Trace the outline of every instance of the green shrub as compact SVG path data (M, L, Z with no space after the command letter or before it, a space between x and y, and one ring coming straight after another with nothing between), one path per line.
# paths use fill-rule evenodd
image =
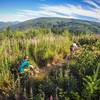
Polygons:
M99 65L95 71L94 69L94 72L92 76L87 76L83 78L84 82L84 86L86 90L85 93L86 91L86 96L92 98L94 95L94 98L97 94L94 93L100 92L100 86L99 88L100 84L100 80L99 76L100 72L99 74L100 68L100 67Z

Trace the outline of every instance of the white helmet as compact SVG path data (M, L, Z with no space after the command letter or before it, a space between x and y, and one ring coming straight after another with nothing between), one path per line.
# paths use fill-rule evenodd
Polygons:
M78 47L76 43L73 43L72 46L77 48Z

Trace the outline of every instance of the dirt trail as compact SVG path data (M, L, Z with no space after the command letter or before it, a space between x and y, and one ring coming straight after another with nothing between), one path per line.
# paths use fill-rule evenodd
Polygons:
M68 68L70 61L71 58L69 54L66 58L59 62L55 64L56 63L52 64L48 64L46 67L42 68L38 68L34 70L35 75L34 73L33 78L38 79L40 79L41 77L41 79L46 77L51 71L58 70L60 68L64 68L64 69Z

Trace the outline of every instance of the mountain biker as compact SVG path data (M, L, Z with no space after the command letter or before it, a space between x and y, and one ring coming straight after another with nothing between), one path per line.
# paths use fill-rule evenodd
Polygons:
M73 55L75 51L78 47L76 43L72 43L72 45L70 47L70 55L72 56Z
M20 74L25 73L26 70L24 70L28 68L29 70L30 68L33 69L33 67L34 66L30 65L29 61L29 57L28 56L24 56L24 58L20 65L19 64L19 69L18 69Z

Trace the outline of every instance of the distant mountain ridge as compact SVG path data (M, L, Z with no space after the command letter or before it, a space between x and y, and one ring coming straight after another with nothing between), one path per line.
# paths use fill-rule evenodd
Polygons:
M23 30L33 27L33 28L44 27L50 29L48 28L53 29L61 29L59 30L63 29L67 29L69 32L74 33L80 33L78 32L85 33L100 33L100 23L90 21L75 19L60 18L56 17L43 17L41 18L33 19L18 23L19 24L11 25L11 28L15 30L17 29L22 30Z
M9 26L10 26L20 23L16 21L14 22L1 22L0 20L0 29L5 28Z

